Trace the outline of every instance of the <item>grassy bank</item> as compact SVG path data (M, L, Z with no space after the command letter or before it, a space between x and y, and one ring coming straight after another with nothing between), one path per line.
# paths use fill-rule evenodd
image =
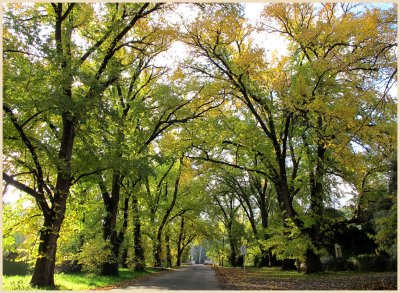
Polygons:
M111 286L129 280L135 279L157 272L156 270L148 268L145 272L134 272L129 269L120 269L120 277L100 276L93 274L82 273L68 274L55 274L55 282L58 290L88 290L98 288ZM29 285L31 276L27 275L28 276L3 276L3 290L36 290Z

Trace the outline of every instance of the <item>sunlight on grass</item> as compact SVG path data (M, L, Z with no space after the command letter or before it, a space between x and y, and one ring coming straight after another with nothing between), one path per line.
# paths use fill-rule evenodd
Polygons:
M124 281L137 278L157 271L148 268L145 272L134 272L129 269L120 269L120 277L102 276L98 276L94 274L77 273L75 274L55 274L55 281L56 285L59 290L85 290L108 286L123 282ZM31 276L3 276L3 290L35 290L29 284Z
M337 278L345 276L354 275L359 275L363 273L357 272L351 272L347 271L341 272L325 272L314 274L306 274L303 272L298 273L297 271L283 271L278 267L266 267L262 268L246 267L245 271L243 271L243 268L235 267L237 268L227 267L224 269L234 270L238 275L243 274L244 276L255 277L263 279L274 278L288 279L309 280L316 280L328 278Z

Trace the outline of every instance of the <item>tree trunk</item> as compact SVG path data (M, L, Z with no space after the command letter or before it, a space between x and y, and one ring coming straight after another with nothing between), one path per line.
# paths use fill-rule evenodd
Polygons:
M269 262L269 266L271 267L275 267L280 265L279 261L278 261L276 256L272 253L272 249L270 249L272 248L268 249Z
M139 212L138 199L135 194L132 197L132 202L134 226L134 254L135 252L134 261L134 270L137 271L144 271L145 267L145 262L144 251L142 246L141 235L141 225L140 221Z
M75 134L75 125L73 116L70 112L66 111L62 113L62 134L58 156L57 175L57 179L53 199L51 199L51 205L50 214L44 213L44 225L41 230L40 235L39 253L30 284L35 287L54 287L54 272L56 257L57 241L66 210L66 202L70 187L72 153ZM63 4L59 3L54 8L56 14L55 33L56 50L58 55L64 59L60 65L60 70L65 73L64 78L61 82L63 95L61 98L72 102L72 76L69 72L70 66L67 61L71 59L70 48L70 43L71 31L69 31L66 40L66 52L63 51L62 44L62 22Z
M51 218L46 218L43 227L40 232L39 256L37 258L32 278L30 282L32 286L41 288L48 287L55 287L54 278L55 261L57 244L57 240L59 236L58 232L60 227L56 227Z
M124 248L121 255L121 266L124 268L128 268L128 249L126 248Z
M321 272L323 271L322 264L320 260L320 258L317 254L316 255L312 249L307 249L306 254L306 259L305 263L306 269L306 274L316 273Z
M176 266L181 266L181 259L183 251L184 250L181 250L177 251L177 257Z
M231 234L229 238L230 246L231 251L229 260L232 267L236 267L238 264L237 260L238 261L237 257L236 248L232 236Z
M154 244L154 252L153 250L154 258L154 268L160 268L161 266L161 255L162 247L161 240L157 235L156 242Z
M268 251L269 250L265 250L261 244L259 247L260 251L259 260L257 264L257 267L265 267L269 266L270 262Z
M158 229L156 238L156 242L154 245L154 267L161 267L161 260L162 244L161 242L163 230L174 207L177 199L181 174L183 166L183 157L180 157L179 162L179 167L178 172L176 176L174 187L174 191L172 200L166 211ZM166 186L166 191L167 189L167 184Z
M315 170L310 170L310 182L311 204L310 208L313 214L315 222L311 228L307 229L308 234L312 240L313 244L317 249L321 247L321 222L323 214L323 183L324 169L323 165L325 158L325 152L326 150L324 144L319 144L317 148L317 160ZM305 257L306 257L305 263L306 267L306 274L321 272L323 271L322 265L319 257L311 248L307 249ZM322 124L322 119L320 116L318 120L318 125L321 130Z
M121 229L118 235L117 243L118 247L121 247L123 243L125 238L125 234L127 229L128 223L129 200L130 196L131 195L129 195L125 198L124 202L123 215L123 224ZM128 249L124 247L121 257L121 261L122 267L126 268L128 267L127 263L128 255Z
M281 270L286 271L295 270L297 269L295 264L295 260L293 259L284 259L282 262Z
M119 276L118 268L119 250L120 246L118 242L118 237L116 229L116 224L117 220L119 199L120 191L120 184L121 178L117 171L114 171L112 182L112 187L111 198L106 190L104 182L100 178L100 187L102 191L103 200L105 205L106 211L106 215L103 221L103 238L106 243L105 249L109 249L111 253L109 260L103 263L101 267L101 275L112 276Z
M170 246L170 239L168 235L167 234L165 238L166 244L166 251L167 263L167 267L172 267L172 258Z
M54 278L54 273L56 257L57 241L61 227L65 214L67 197L69 193L71 173L71 163L73 144L75 135L73 122L67 113L63 113L63 134L59 153L58 157L60 162L64 162L64 164L59 164L54 197L52 201L52 205L50 210L50 214L44 214L44 224L40 233L40 241L37 260L36 261L34 271L30 283L33 287L37 287L41 288L46 287L55 287Z
M183 251L183 237L185 222L183 217L181 217L180 227L178 240L177 245L177 257L176 266L181 266L181 258Z

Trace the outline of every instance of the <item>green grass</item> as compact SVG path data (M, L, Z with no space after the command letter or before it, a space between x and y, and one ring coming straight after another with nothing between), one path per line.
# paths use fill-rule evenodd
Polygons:
M293 279L304 280L334 279L337 278L353 276L357 276L368 275L368 273L359 272L353 271L345 271L335 272L331 271L313 274L306 274L303 272L298 273L297 271L283 271L278 267L266 267L262 268L246 267L245 272L246 275L249 276L259 277L264 279L271 278ZM230 269L240 271L243 273L243 268L227 268ZM378 272L374 274L379 274Z
M55 275L55 283L58 290L85 290L108 286L120 283L124 281L133 279L156 272L154 269L148 269L144 272L134 272L129 269L120 268L120 277L102 276L98 276L94 274L77 273L73 274L65 274L63 273ZM31 276L3 276L3 290L36 290L32 287L29 284Z

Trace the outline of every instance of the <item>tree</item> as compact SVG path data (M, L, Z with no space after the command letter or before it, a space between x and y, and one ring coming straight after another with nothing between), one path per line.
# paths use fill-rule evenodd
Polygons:
M176 266L181 266L182 262L182 256L184 251L188 246L194 240L197 235L195 231L194 233L192 232L196 230L192 222L188 227L187 221L188 221L184 216L180 216L180 222L179 227L178 238L176 242L177 246Z
M213 17L201 15L193 22L187 25L183 38L201 61L190 63L189 69L205 78L217 80L222 88L228 88L236 99L245 105L263 133L265 149L272 152L263 158L269 179L274 183L278 202L286 219L290 218L303 234L310 238L312 244L306 251L307 273L322 271L322 267L317 252L321 246L321 224L325 197L323 189L325 172L333 165L338 163L338 157L345 149L351 152L352 148L350 142L359 134L380 104L388 98L388 92L396 72L394 58L393 10L383 13L366 11L360 18L349 12L355 7L348 6L299 4L290 5L273 4L265 8L266 24L277 21L278 27L267 25L267 28L287 36L291 44L289 48L293 58L284 57L271 67L263 56L263 50L254 46L251 36L252 28L246 24L239 10L211 10ZM304 187L308 189L307 195L309 206L307 216L311 222L304 218L305 213L294 206L294 199ZM302 174L307 174L309 186L298 185ZM368 33L374 30L374 38L365 38L365 27L369 27ZM354 105L349 113L342 105ZM384 92L379 91L379 82L384 84ZM342 8L340 16L334 14ZM354 43L342 40L355 39ZM333 132L332 125L339 125ZM363 111L366 103L369 110ZM304 170L299 174L300 166Z
M169 265L175 255L179 264L191 242L216 245L209 251L225 253L225 240L229 244L231 265L238 264L237 252L241 237L249 240L252 252L261 252L264 264L278 256L290 265L295 257L304 260L309 273L322 271L319 255L328 247L330 240L343 237L346 233L369 233L371 246L377 253L395 255L396 245L395 170L392 156L396 148L396 100L391 93L396 83L397 68L395 28L397 24L395 8L341 3L310 4L304 3L266 5L259 23L253 26L246 18L243 4L195 4L197 16L182 22L169 20L164 13L177 6L158 3L123 3L77 4L73 3L15 4L5 5L4 42L4 183L26 194L34 204L22 209L25 194L15 206L7 205L4 212L13 217L6 224L7 232L5 237L7 249L19 251L21 257L36 261L31 283L37 287L54 287L54 269L65 260L83 263L84 269L101 270L104 275L117 275L119 266L133 262L136 270L141 270L153 260L157 267L166 253ZM272 42L271 33L287 39L287 53L268 55L257 35ZM342 214L334 210L336 190L348 185L353 194L352 205ZM159 66L179 41L190 57L177 63ZM37 243L31 224L42 220ZM22 253L28 245L38 249L35 256ZM217 231L207 231L206 224L212 221L218 223Z
M140 4L131 9L128 5L120 9L119 5L106 5L105 9L110 12L110 21L117 21L113 24L104 18L104 32L96 32L87 39L88 49L83 48L74 41L73 35L79 32L84 36L91 32L89 26L83 26L85 17L95 24L99 18L88 4L56 4L38 4L33 8L9 5L7 13L6 30L9 36L6 40L5 56L7 83L3 108L15 130L5 136L15 137L23 144L17 150L29 152L31 158L27 162L10 159L14 165L26 170L32 176L18 181L15 177L20 177L17 170L6 168L15 174L3 173L3 177L6 182L33 196L43 213L44 221L41 232L38 256L31 282L32 286L45 287L54 287L54 270L57 241L64 217L67 199L72 181L72 162L73 147L78 125L83 122L83 114L90 106L90 102L97 99L107 87L117 79L115 72L108 66L116 53L123 46L123 38L139 19L158 9L162 4ZM22 77L26 92L33 98L37 110L32 116L27 116L24 101L15 100L15 96L22 87L16 87L12 66L18 66L19 60L25 63ZM43 140L35 141L27 129L40 122L44 124L41 128L32 128L43 135ZM58 155L38 153L40 149L47 149L41 146L47 143L51 139L49 143L54 149L58 148ZM73 83L82 78L86 85L84 91L76 91ZM45 76L45 72L53 73L40 81L39 92L35 89L39 76ZM35 82L31 83L31 70L36 67ZM43 96L49 104L45 105L39 102ZM45 35L45 27L52 28ZM43 163L47 156L50 164ZM34 181L35 188L30 187ZM92 60L97 60L94 66ZM52 133L50 138L46 133ZM96 59L93 53L97 53Z
M215 217L220 221L221 221L226 229L227 236L230 248L230 252L229 261L233 267L238 266L238 254L240 243L239 243L243 235L243 228L239 222L238 217L238 211L240 207L240 203L236 199L235 194L227 190L220 186L213 187L212 185L209 187L215 207Z
M261 257L258 266L272 266L276 264L273 256L271 250L266 250L262 244L268 239L267 230L269 226L269 215L272 209L272 204L273 188L267 178L258 174L250 173L247 172L236 176L228 174L224 176L221 184L224 184L235 193L250 223L253 234L258 244ZM258 217L260 219L261 225L259 223Z

